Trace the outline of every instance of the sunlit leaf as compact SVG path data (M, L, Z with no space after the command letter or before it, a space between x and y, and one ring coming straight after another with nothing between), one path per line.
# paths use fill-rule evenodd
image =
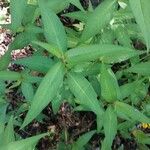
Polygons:
M39 86L32 101L31 106L28 112L21 128L22 128L29 124L33 119L37 117L42 110L49 104L56 95L56 93L62 85L63 81L64 72L63 65L61 63L57 63L51 68L42 81Z
M65 31L63 26L61 22L55 13L49 9L48 10L48 6L44 2L43 0L40 0L38 1L42 17L42 19L44 26L44 34L46 38L46 39L49 43L53 43L54 45L56 44L60 50L65 51L67 48L67 39Z
M122 98L121 97L119 86L116 78L114 73L113 72L110 68L107 68L107 66L103 64L102 63L101 69L99 83L100 81L101 90L101 94L104 99L108 102L112 102L117 100Z
M104 118L103 120L104 124L103 122L105 136L104 141L102 143L102 148L100 149L104 150L108 149L106 150L111 150L111 147L116 134L117 134L117 116L112 107L110 105L110 108L109 106L104 114Z
M66 58L68 62L72 65L79 64L80 62L80 64L84 62L96 60L98 59L104 62L109 63L120 62L128 59L134 56L136 56L142 53L143 52L136 51L132 49L120 46L112 45L101 44L98 44L94 45L89 45L77 47L66 52Z
M75 96L79 101L79 102L81 105L85 105L90 110L96 113L97 114L102 114L103 112L102 108L101 107L99 102L98 102L96 93L93 88L89 82L84 76L73 73L70 73L68 76L68 82L70 89Z
M113 16L114 9L116 4L116 0L106 0L100 4L92 13L88 18L86 25L81 38L81 41L85 41L87 40L98 33L101 30L108 25L111 20Z

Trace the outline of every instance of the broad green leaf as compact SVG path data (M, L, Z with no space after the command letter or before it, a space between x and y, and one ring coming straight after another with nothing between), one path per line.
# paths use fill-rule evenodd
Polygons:
M115 104L115 109L118 114L123 114L128 117L135 121L143 122L146 123L150 123L150 118L146 117L145 115L135 108L127 104L122 102L116 101Z
M63 26L61 22L57 16L53 11L49 10L47 5L46 4L43 0L40 0L38 1L42 17L42 19L44 26L44 34L46 38L46 39L50 44L52 43L57 46L60 50L64 51L67 50L67 38L64 27Z
M113 72L110 68L106 68L108 67L104 64L102 64L101 67L100 78L99 80L101 88L101 94L104 99L108 102L112 102L117 100L121 98L119 87L117 80L114 73Z
M9 71L0 71L0 80L17 80L21 79L21 74L17 72Z
M105 138L103 142L102 143L102 148L100 149L105 150L111 150L111 147L116 134L117 134L117 118L116 114L111 106L110 107L109 106L104 114L103 122L104 122L103 124L104 128Z
M57 92L62 85L63 83L64 69L62 64L61 63L57 63L51 68L42 81L38 88L32 101L31 106L28 112L21 128L22 128L29 124L33 119L37 117L40 113L52 100L56 95Z
M72 150L73 149L74 150L78 150L83 148L89 141L96 132L95 130L88 132L80 136L77 140L73 146Z
M89 82L84 76L74 73L70 73L69 75L68 73L68 81L69 87L71 91L79 101L80 104L85 106L90 110L94 112L95 114L100 115L103 113L103 109L102 109L98 100L97 101L97 97L96 93L93 88Z
M22 65L27 67L32 70L44 73L48 73L47 72L52 65L54 64L52 60L50 58L43 56L32 56L30 57L22 58L14 61L11 63Z
M45 136L49 135L46 133L44 134L42 134L35 136L25 139L9 143L9 144L2 146L1 147L2 150L29 150L29 149L31 146L36 144L39 140Z
M45 49L53 55L59 58L63 57L62 56L62 53L60 49L54 45L52 44L44 43L39 41L35 42L37 41L33 42L33 43L38 45Z
M144 39L146 43L148 51L150 48L150 27L149 29L150 23L150 9L149 0L129 0L131 9L132 9L133 13L135 17L136 21L138 24L142 32Z
M32 84L28 82L22 82L21 87L22 92L24 96L27 101L31 101L33 99L34 95L34 90Z
M113 16L114 9L116 5L116 0L106 0L100 4L91 14L88 18L86 25L81 38L81 41L85 41L87 40L98 33L99 33L100 29L101 30L108 25L111 20Z
M127 71L140 74L141 75L150 76L150 62L148 61L149 62L144 62L143 64L143 62L135 65L131 67L128 69L127 70Z
M21 27L22 20L25 12L26 4L27 6L27 1L25 0L20 0L22 1L18 0L11 0L10 2L10 6L11 20L11 28L13 32L16 32L17 31L19 27Z
M109 63L120 62L128 59L134 56L141 54L143 52L136 51L132 49L120 46L112 45L101 44L97 44L95 45L89 45L75 48L70 50L66 52L66 58L69 63L69 64L74 65L80 63L80 64L87 61L92 61L98 59L99 59L104 62Z
M14 135L15 131L14 133L13 123L13 119L15 118L11 117L9 120L9 121L5 129L3 137L3 145L7 145L8 143L16 141L15 140L15 136Z

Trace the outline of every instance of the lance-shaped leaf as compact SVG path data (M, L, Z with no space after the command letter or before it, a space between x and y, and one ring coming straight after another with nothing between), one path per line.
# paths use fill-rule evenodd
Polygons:
M57 92L62 85L63 83L64 69L62 64L61 63L57 63L51 68L42 81L38 88L32 101L31 106L27 114L23 124L21 128L25 127L28 124L35 118L36 118L43 109L49 104L52 99L56 96Z
M127 70L127 71L140 74L141 75L150 76L150 62L148 61L149 62L140 63L133 66L128 69Z
M24 15L27 3L27 1L25 0L20 0L22 1L18 0L11 0L10 2L10 6L11 20L11 28L15 33L20 26L21 28L21 23Z
M102 61L107 63L120 62L128 59L134 56L141 54L143 52L136 51L132 49L120 46L112 45L101 44L97 44L95 45L89 45L75 48L70 50L66 52L66 58L69 63L69 64L74 65L79 63L81 64L82 62L91 61L98 59L102 60Z
M103 111L98 100L97 99L97 95L93 88L87 79L83 76L78 74L72 73L71 72L68 76L68 81L69 87L71 91L79 101L79 103L95 113L96 114L100 114L100 116L103 112Z
M49 134L47 133L43 134L42 134L35 136L25 139L9 143L9 144L1 146L2 149L5 150L28 150L32 145L36 145L36 144L39 140L45 136L46 136Z
M10 118L8 123L6 127L4 132L2 142L3 140L3 145L5 145L11 142L15 141L15 136L14 135L15 131L14 133L13 123L13 119L14 119L11 115L11 118Z
M64 27L63 26L61 22L57 16L53 11L51 11L43 0L38 0L39 5L42 17L42 19L44 26L44 34L46 38L46 39L50 44L52 43L57 46L60 50L65 51L67 48L67 38Z
M108 24L112 18L113 16L114 9L116 4L116 0L106 0L100 4L92 13L88 18L86 25L81 38L81 41L85 41L87 40L98 33L99 33L99 31L108 25Z
M17 80L21 79L21 74L17 72L9 71L0 71L0 80Z
M6 119L5 121L6 117L7 104L3 103L0 103L0 143L2 146L3 142L3 137L5 125L5 124ZM1 102L1 98L0 100Z
M57 47L55 45L42 42L39 41L35 42L37 41L33 42L33 43L38 45L45 49L53 55L59 58L63 57L62 56L62 54L61 50Z
M104 122L103 124L104 128L105 138L103 142L102 143L102 148L100 149L105 150L111 150L111 147L116 134L117 134L117 116L112 107L110 105L110 108L109 106L104 114L104 117L103 122Z
M27 67L32 70L37 71L44 73L48 73L47 72L49 69L54 63L52 60L52 59L49 58L44 56L32 56L30 57L22 58L14 61L11 63L22 65Z
M101 68L100 78L99 80L101 88L101 94L104 99L108 102L112 102L117 100L121 98L121 94L120 92L118 83L114 73L113 72L110 68L107 68L107 66L103 64L102 63Z
M128 104L122 102L116 101L115 104L115 109L118 114L123 114L122 117L123 115L135 121L143 122L146 123L150 123L150 118L149 118L135 108L131 106Z
M145 41L147 46L148 51L150 47L150 27L149 29L150 25L150 9L149 0L129 0L131 9L132 9L133 13L135 17L136 21L138 24L141 30Z
M24 97L25 97L26 100L31 101L33 99L34 95L34 90L32 84L28 82L22 82L21 87L22 92Z
M75 143L74 144L72 149L75 150L80 149L80 150L84 148L84 147L89 141L96 132L95 130L88 132L79 137Z

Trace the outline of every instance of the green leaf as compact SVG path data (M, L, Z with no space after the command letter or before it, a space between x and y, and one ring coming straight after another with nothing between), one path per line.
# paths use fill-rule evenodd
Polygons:
M51 1L47 0L43 0L43 2L47 5L49 9L53 10L55 13L59 13L65 9L65 8L69 6L69 4L68 0L62 0L64 1L58 0L49 0Z
M10 62L11 58L11 54L12 50L20 49L28 45L32 40L36 40L36 38L35 34L34 34L31 32L24 32L16 36L14 40L10 45L7 52L6 52L4 56L3 55L1 59L0 57L0 70L4 70L7 69L8 66Z
M62 57L62 53L60 49L54 45L52 44L44 43L39 41L35 42L37 41L33 42L33 43L38 45L45 49L52 54L57 57L60 58Z
M98 59L99 59L104 62L109 63L120 62L128 59L132 57L140 54L144 52L139 52L132 49L120 46L112 45L101 44L97 44L95 45L89 45L75 48L70 50L66 52L66 58L68 62L72 65L78 64L79 63L81 64L82 62L91 61Z
M27 5L26 9L25 10L22 22L23 25L26 25L31 23L34 17L35 16L30 14L34 14L36 9L36 6L32 5Z
M5 93L5 88L6 86L4 81L0 81L0 95L6 94Z
M148 51L150 48L150 27L149 29L150 23L150 9L149 0L129 0L131 9L132 9L133 13L135 17L136 21L138 24L142 32L144 39L146 43Z
M17 72L9 71L0 71L0 80L17 80L21 79L21 74Z
M135 130L134 132L133 130L133 135L134 135L138 143L145 144L149 144L150 142L150 136L149 135L144 133L144 132L139 130Z
M140 74L141 75L150 76L150 62L148 61L149 62L140 63L133 66L128 69L127 70L127 71Z
M116 134L117 134L117 118L116 114L111 106L110 107L109 106L104 114L104 117L103 122L104 122L103 124L104 128L105 138L103 142L102 143L102 148L100 149L105 150L111 150L111 147Z
M121 95L117 79L116 79L115 75L111 69L109 68L107 68L107 66L103 64L101 66L100 78L99 80L101 87L101 94L104 99L108 102L111 102L121 99Z
M119 26L118 26L115 31L115 34L117 39L122 46L126 46L127 47L132 48L131 44L132 42L129 35L128 34L128 33L125 27Z
M80 136L77 140L73 146L73 150L78 150L83 148L89 141L96 132L95 130L88 132Z
M29 74L25 73L22 73L22 80L21 81L25 82L36 83L40 83L43 78L44 77L33 76Z
M57 97L52 100L52 109L55 115L56 113L57 115L57 111L58 112L63 100L60 94L59 94L56 96Z
M58 48L63 51L67 50L67 38L64 27L63 26L61 22L57 16L53 11L49 10L47 5L46 4L43 0L40 0L38 1L42 17L42 19L44 26L44 34L46 38L46 40L51 44L52 42L55 46L56 44Z
M17 31L19 27L21 27L22 20L25 12L26 4L27 6L27 1L25 0L20 0L22 1L18 0L11 0L10 2L10 6L11 20L11 28L13 32L16 32Z
M102 109L98 100L97 101L97 96L93 88L89 82L84 76L74 73L69 73L68 76L68 81L69 87L71 91L79 101L79 105L80 104L87 107L87 108L95 113L95 114L100 115L103 113L103 109Z
M33 119L37 117L40 113L50 102L55 97L57 92L62 85L63 83L64 69L62 64L61 63L57 63L51 68L42 81L38 88L32 101L31 106L28 112L21 128L22 128L29 124Z
M26 100L31 101L33 99L34 95L34 90L32 84L28 82L22 82L21 87L22 92Z
M36 144L41 138L44 138L42 137L49 135L46 133L44 134L42 134L35 136L25 139L13 142L10 143L1 147L3 150L28 150L31 146Z
M23 58L13 61L12 62L12 63L22 65L27 67L32 70L44 73L48 73L47 72L52 65L54 64L52 60L50 58L43 56L33 56L29 57Z
M6 114L7 107L8 105L7 104L3 102L0 102L0 143L2 146L3 142L4 128L5 128ZM0 100L1 101L1 98Z
M86 12L80 11L74 11L76 12L72 12L65 14L64 15L64 16L74 19L76 19L80 21L86 22L88 18L88 12L84 13Z
M99 31L108 25L111 20L113 16L114 9L116 4L116 0L106 0L100 4L91 14L88 18L86 25L81 38L81 41L85 41L87 40L98 33L99 33Z
M68 0L70 3L74 5L78 8L83 11L85 11L82 6L80 2L80 0Z
M147 117L142 113L135 108L127 104L122 102L116 101L115 104L115 109L118 114L123 114L128 117L135 121L143 122L146 123L150 123L150 118Z
M11 115L11 118L10 118L8 123L5 129L3 137L3 145L7 145L8 143L16 141L15 140L14 132L15 134L14 130L13 125L13 118Z

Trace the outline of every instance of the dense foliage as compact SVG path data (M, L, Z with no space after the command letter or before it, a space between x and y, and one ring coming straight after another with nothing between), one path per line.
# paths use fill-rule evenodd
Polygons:
M15 133L14 127L19 126L20 130L25 130L28 125L34 120L41 121L47 116L42 115L42 112L46 106L51 105L54 113L57 114L60 107L63 102L67 102L73 107L75 111L93 112L95 116L97 125L94 129L84 134L69 145L65 147L65 144L58 145L58 149L70 149L75 150L88 149L87 144L94 134L103 135L99 144L101 150L111 150L116 135L119 134L124 138L135 139L140 149L149 149L150 139L149 135L135 127L141 123L150 123L150 97L149 93L150 59L149 53L150 47L150 5L149 0L103 0L95 9L90 2L87 9L83 8L79 0L10 0L11 24L2 26L11 30L14 39L10 45L8 50L0 60L0 141L2 150L25 150L34 149L37 143L42 137L47 136L52 137L52 133L41 134L29 138L23 139ZM7 94L17 86L25 99L19 105L19 109L11 110ZM11 52L29 45L33 48L33 55L28 57L11 61ZM9 63L14 64L22 65L24 69L18 72L7 70ZM66 13L63 10L67 8L70 3L78 8L77 11ZM68 26L63 24L63 18L70 18L74 24ZM119 149L124 149L122 145ZM11 83L11 86L7 86Z

